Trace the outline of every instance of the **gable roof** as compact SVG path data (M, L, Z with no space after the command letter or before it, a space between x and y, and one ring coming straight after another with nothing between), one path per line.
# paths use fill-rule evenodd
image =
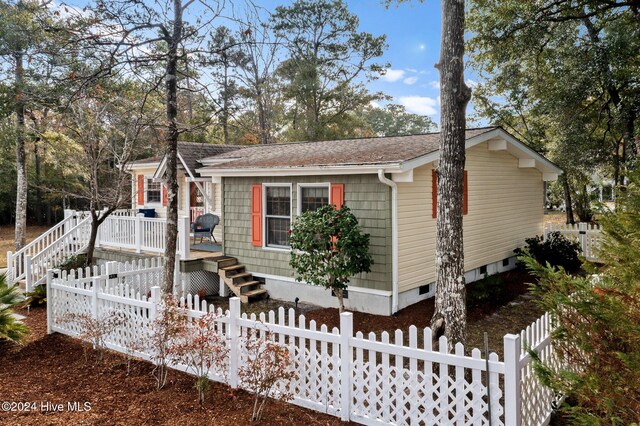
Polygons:
M267 173L294 174L373 173L380 169L390 173L402 173L419 166L439 159L440 132L420 135L309 142L251 146L218 155L199 161L205 166L199 169L200 173L207 176L236 176L259 175ZM466 130L465 136L467 149L479 143L495 139L505 141L504 148L517 158L533 159L536 167L544 173L560 175L561 170L554 164L525 145L500 127L486 127Z
M178 151L179 161L178 166L185 168L188 174L193 174L194 177L200 177L196 169L200 166L199 161L203 158L214 156L243 148L245 146L233 145L227 145L203 143L191 142L178 142ZM155 156L130 162L129 165L130 168L139 168L145 166L156 166L156 176L159 170L164 167L164 155L160 156L156 155Z

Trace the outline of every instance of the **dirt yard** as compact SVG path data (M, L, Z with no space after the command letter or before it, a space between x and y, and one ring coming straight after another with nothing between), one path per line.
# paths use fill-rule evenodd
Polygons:
M6 225L0 227L0 268L6 268L7 264L6 254L8 250L14 252L15 228L12 226ZM31 241L49 229L47 226L27 226L27 243Z

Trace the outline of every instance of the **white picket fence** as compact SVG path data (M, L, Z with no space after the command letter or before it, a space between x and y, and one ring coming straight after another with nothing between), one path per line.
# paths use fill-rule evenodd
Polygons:
M241 314L239 298L231 298L229 310L225 313L195 296L189 295L180 302L189 317L198 317L207 312L218 312L219 332L224 333L229 345L228 371L210 373L211 380L224 381L233 387L243 387L238 372L244 361L243 337L250 329L267 331L275 340L289 348L298 376L290 385L294 404L365 424L492 425L548 425L554 396L533 375L529 350L536 350L544 361L555 357L550 340L551 320L545 315L521 333L504 337L504 360L500 361L497 354L491 353L487 362L478 348L468 351L459 343L452 354L448 352L446 338L440 337L438 349L432 348L431 329L420 330L411 325L406 335L398 329L392 337L386 332L379 334L353 333L353 318L351 313L340 314L340 328L329 329L283 308L258 315ZM85 313L97 318L114 309L123 312L129 321L106 338L108 348L130 354L132 345L148 335L151 322L157 314L161 298L158 286L147 290L159 266L137 264L129 267L115 266L63 273L52 270L47 274L48 306L48 331L79 335L78 325L64 320L67 313ZM148 359L148 354L138 351L137 356ZM176 369L185 370L185 366L173 365Z
M549 234L553 232L558 232L565 237L571 240L579 242L581 247L582 255L585 259L596 262L600 261L599 253L602 248L602 236L600 227L598 225L586 223L570 224L566 224L546 223L544 231L545 240Z

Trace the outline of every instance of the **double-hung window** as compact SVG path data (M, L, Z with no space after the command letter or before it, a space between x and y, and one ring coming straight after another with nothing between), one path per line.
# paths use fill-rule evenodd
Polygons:
M299 187L299 215L307 211L314 211L329 204L329 185L319 185L321 184L313 185L301 184Z
M146 189L145 193L146 197L145 203L148 204L161 203L162 199L162 184L159 182L155 182L152 178L146 177Z
M265 185L265 228L266 246L280 248L289 248L289 231L291 223L291 188L289 185L285 186Z

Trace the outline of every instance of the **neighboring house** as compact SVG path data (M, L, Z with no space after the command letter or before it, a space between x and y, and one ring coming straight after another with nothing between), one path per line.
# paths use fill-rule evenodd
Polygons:
M179 191L178 196L179 216L189 216L193 223L196 217L205 213L211 213L221 216L221 186L212 182L211 177L203 178L198 172L198 160L239 149L243 147L228 145L220 145L186 142L178 142L178 181ZM132 209L154 209L156 217L166 218L167 192L162 178L165 170L165 164L164 157L155 157L135 161L129 164L129 169L132 174ZM216 229L216 239L220 231Z
M200 157L202 167L188 166L196 180L214 185L214 192L221 188L220 197L215 197L212 209L223 217L221 238L225 255L235 257L254 276L264 280L264 286L273 298L308 302L323 306L336 306L330 291L295 281L294 271L289 265L288 229L300 212L327 204L346 205L354 212L365 232L371 235L370 250L375 262L370 273L355 277L350 283L346 305L348 309L388 315L420 300L433 296L435 279L436 189L434 178L439 156L439 133L422 135L252 146ZM513 249L523 245L525 238L543 233L544 207L544 182L556 180L562 170L500 128L469 129L466 133L466 153L464 207L465 270L468 282L514 267ZM148 175L138 168L146 181L162 175L162 166L153 172L149 163ZM189 206L183 201L181 208Z

